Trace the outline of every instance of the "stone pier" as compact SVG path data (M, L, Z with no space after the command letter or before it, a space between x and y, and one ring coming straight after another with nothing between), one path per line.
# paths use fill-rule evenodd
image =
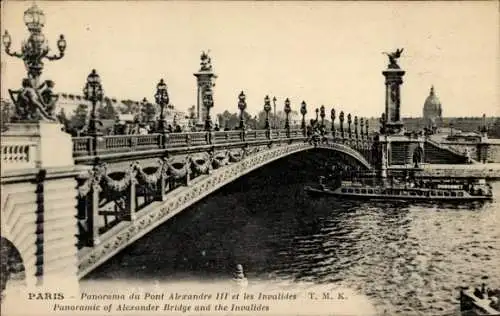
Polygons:
M6 274L3 279L2 289L7 298L23 291L62 291L69 293L78 290L77 236L76 205L76 176L84 167L75 166L73 158L73 143L70 135L62 131L60 124L48 122L10 124L7 131L2 133L1 144L2 155L1 160L1 218L2 255L7 256L1 260L8 263L4 267Z

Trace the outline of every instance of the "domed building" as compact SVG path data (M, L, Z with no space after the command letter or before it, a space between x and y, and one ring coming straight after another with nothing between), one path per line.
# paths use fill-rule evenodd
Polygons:
M435 132L437 128L442 122L442 108L441 103L435 93L433 85L430 90L430 95L426 98L423 109L423 116L425 127Z

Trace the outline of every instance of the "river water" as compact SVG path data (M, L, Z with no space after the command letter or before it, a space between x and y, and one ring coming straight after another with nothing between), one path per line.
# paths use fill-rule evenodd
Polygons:
M87 280L153 279L162 281L175 280L204 280L229 278L235 263L243 264L249 280L288 280L293 283L303 281L347 287L369 298L379 313L393 315L450 315L458 311L458 286L477 285L484 282L492 286L500 286L500 204L498 200L486 204L450 205L411 205L403 203L381 203L346 201L331 197L309 198L303 190L305 184L314 183L325 166L339 159L328 152L299 153L264 167L234 182L193 206L153 231L88 275ZM500 196L500 182L493 184L495 196Z

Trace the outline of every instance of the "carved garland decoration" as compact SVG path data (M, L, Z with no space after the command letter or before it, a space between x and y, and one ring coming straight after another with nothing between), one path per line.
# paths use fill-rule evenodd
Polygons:
M165 160L167 165L168 165L168 170L170 174L171 175L176 179L180 179L185 177L188 173L190 165L190 160L187 156L182 160L177 159L174 157L175 158L167 159Z
M94 167L85 175L82 177L85 179L83 183L77 189L79 198L82 198L88 195L92 189L97 190L99 193L101 190L100 184L102 179L102 169L99 167Z
M137 163L134 166L137 176L137 180L141 183L143 183L149 185L153 185L158 183L162 176L166 177L168 170L168 166L166 160L164 160L158 159L159 165L157 169L154 173L150 174L146 173L141 166Z
M107 173L107 167L104 163L101 167L102 169L102 181L105 189L112 192L117 193L123 193L129 186L133 182L134 171L136 163L131 165L131 170L127 171L122 179L118 180L112 179Z
M245 156L245 151L241 149L233 151L229 151L229 161L232 162L238 162L242 160Z
M194 171L195 171L199 173L207 173L210 168L210 157L208 153L205 153L191 157L190 161L192 165Z
M228 151L223 151L225 152L222 152L214 154L212 161L214 168L219 168L228 164L229 160L229 156Z

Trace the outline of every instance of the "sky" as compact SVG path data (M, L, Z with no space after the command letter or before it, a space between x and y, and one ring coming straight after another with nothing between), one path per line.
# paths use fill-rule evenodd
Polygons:
M382 53L404 47L399 63L406 72L402 89L402 116L421 116L423 104L432 84L443 105L443 116L500 116L500 45L499 2L337 2L167 1L36 1L46 14L44 33L53 52L57 51L56 41L61 33L65 35L67 42L66 56L58 61L46 61L42 78L55 80L55 92L81 94L87 76L94 67L100 75L106 95L112 98L140 100L145 97L152 101L159 78L166 80L171 101L178 109L185 110L196 103L196 80L193 74L198 70L201 51L209 50L214 69L218 76L214 92L215 114L227 110L237 112L238 95L243 89L247 96L248 111L256 115L263 107L265 95L276 96L278 110L283 108L285 98L290 98L292 109L298 110L303 99L307 102L310 115L321 105L365 117L378 117L384 110L385 85L381 72L387 67L387 57ZM11 49L18 50L29 34L23 22L23 13L33 1L2 1L2 35L7 28L12 37ZM18 88L26 72L22 60L7 56L2 45L1 94L6 98L8 89Z

